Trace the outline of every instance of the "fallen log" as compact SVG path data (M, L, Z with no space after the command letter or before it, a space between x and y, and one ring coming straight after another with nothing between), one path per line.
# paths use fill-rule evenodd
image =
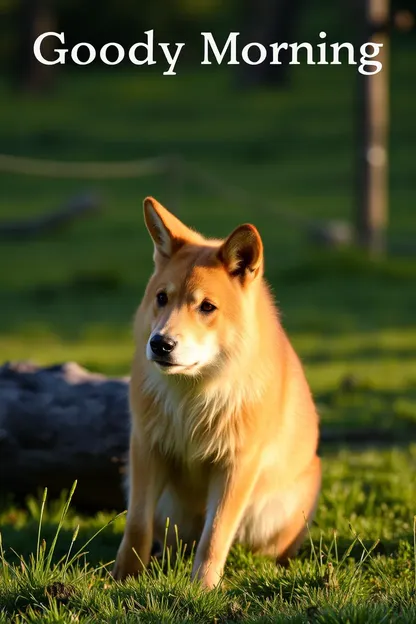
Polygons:
M70 489L76 478L78 482L73 503L84 509L124 509L125 503L122 485L122 475L125 465L129 431L128 400L128 379L112 379L90 372L71 362L65 364L42 368L27 363L7 364L0 367L0 493L13 493L17 501L30 493L35 494L47 486L50 499L58 495L64 489Z
M69 200L67 204L57 210L26 220L22 220L0 221L0 239L17 240L31 238L42 235L61 228L79 218L98 212L100 205L99 198L91 194L87 194L74 197Z
M128 394L128 377L114 379L90 372L72 362L46 367L39 367L26 362L0 365L0 495L11 493L20 501L28 494L38 494L47 486L50 498L59 496L63 489L69 490L76 478L78 482L73 504L90 512L101 509L123 510L126 505L122 482L126 467L129 431ZM330 444L375 444L392 442L392 432L374 428L341 429L336 427L321 430L321 441Z

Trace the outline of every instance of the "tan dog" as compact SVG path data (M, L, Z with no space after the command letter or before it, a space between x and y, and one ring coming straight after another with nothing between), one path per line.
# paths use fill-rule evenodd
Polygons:
M136 316L135 325L136 348L130 387L132 422L130 450L130 492L125 532L113 571L114 578L120 579L139 572L149 561L153 539L163 540L167 516L171 527L177 524L180 538L187 543L198 542L192 574L208 588L215 586L221 577L230 547L235 542L243 543L256 552L269 554L283 562L296 554L315 511L321 483L320 461L317 456L318 418L301 365L279 321L278 313L263 277L263 248L259 232L251 225L241 225L224 241L207 239L187 227L151 197L144 201L145 222L153 240L155 268ZM168 541L174 545L175 537L172 530Z

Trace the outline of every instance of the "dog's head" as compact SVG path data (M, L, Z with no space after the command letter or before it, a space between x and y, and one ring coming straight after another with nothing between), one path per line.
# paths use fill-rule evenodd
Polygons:
M254 311L257 287L263 272L263 245L259 234L254 226L247 224L239 226L224 240L211 240L190 229L154 199L150 197L144 200L144 220L154 243L154 255L155 269L147 287L141 308L143 316L146 345L146 358L164 374L177 374L194 376L219 367L240 348Z

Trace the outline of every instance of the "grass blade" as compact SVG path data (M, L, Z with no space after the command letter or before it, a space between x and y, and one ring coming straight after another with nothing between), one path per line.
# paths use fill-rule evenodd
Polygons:
M68 497L66 502L63 507L63 508L59 522L52 544L49 550L47 558L47 566L50 568L53 555L59 535L69 508L71 501L77 485L77 480L75 480L71 489Z
M36 561L39 562L40 551L40 547L41 531L44 511L46 503L47 495L47 487L45 487L44 490L41 506L40 513L38 531L37 540L36 557Z

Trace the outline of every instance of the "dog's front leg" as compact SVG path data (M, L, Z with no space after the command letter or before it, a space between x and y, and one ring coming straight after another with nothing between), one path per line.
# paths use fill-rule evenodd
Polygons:
M140 434L133 429L130 440L129 483L129 501L124 535L118 551L116 561L112 573L114 578L120 580L130 575L136 575L144 569L149 563L153 536L153 524L155 508L157 500L163 487L163 470L156 454L149 449Z
M212 588L218 583L222 575L227 556L242 518L257 478L258 472L258 467L255 463L244 460L239 465L215 470L212 475L209 486L206 517L203 532L197 548L192 574L192 578L198 577L206 588Z

